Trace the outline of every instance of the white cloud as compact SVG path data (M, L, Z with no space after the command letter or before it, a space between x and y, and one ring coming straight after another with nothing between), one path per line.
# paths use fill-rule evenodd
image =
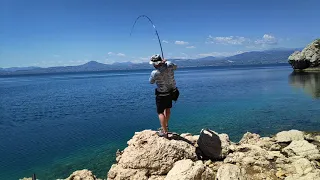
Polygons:
M117 56L120 56L125 57L126 55L122 53L118 53Z
M234 36L218 37L214 37L210 35L209 36L207 39L206 43L213 44L232 45L244 45L247 47L253 47L257 48L262 46L262 47L266 45L277 45L279 40L274 36L269 34L264 34L262 38L256 39L252 39L240 36Z
M265 35L261 38L263 39L259 39L254 42L255 44L260 45L274 45L278 43L278 41L273 35L267 34L263 34Z
M244 51L237 51L235 52L212 52L208 53L198 54L198 56L203 57L211 56L216 57L226 57L235 55L240 54L246 52Z
M108 52L108 55L112 56L116 55L114 56L119 56L123 57L127 56L123 53L120 53Z
M186 48L190 49L197 48L195 46L187 46Z
M238 36L219 37L214 37L210 35L209 36L207 39L207 43L217 44L221 44L228 45L228 44L235 45L241 45L247 43L251 42L250 41L250 39L244 37Z
M164 43L169 43L169 41L163 40L161 41Z
M175 44L180 45L188 45L190 43L183 41L175 41Z
M56 54L54 54L53 57L57 58L62 57L60 55Z

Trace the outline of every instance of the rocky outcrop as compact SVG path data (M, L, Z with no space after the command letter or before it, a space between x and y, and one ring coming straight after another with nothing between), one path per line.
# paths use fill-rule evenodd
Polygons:
M193 161L197 160L195 148L189 141L179 136L178 140L173 139L159 138L155 131L146 130L135 134L132 139L128 143L128 147L124 149L117 158L117 164L113 165L110 170L108 174L108 179L125 179L130 177L130 179L147 179L152 176L155 175L159 176L168 174L168 173L173 167L175 162L185 159L189 159Z
M256 180L260 179L271 180L320 180L320 133L308 133L296 130L285 131L277 133L274 137L262 137L258 134L248 132L244 134L241 140L236 143L230 141L228 134L220 134L208 129L203 129L199 136L188 133L180 135L171 135L168 139L157 136L155 131L147 130L141 132L135 133L132 139L128 141L128 147L123 150L117 152L116 162L110 169L107 176L107 180L196 180ZM89 170L81 170L73 173L65 180L96 180L97 178ZM212 153L210 157L205 153Z
M270 180L283 179L289 180L294 179L320 179L319 172L320 172L319 149L320 142L318 138L318 134L310 134L296 130L285 131L277 133L274 137L262 137L258 134L247 132L238 143L230 142L228 134L219 134L209 129L202 129L199 136L195 136L189 133L182 134L180 138L175 138L170 140L158 137L153 131L145 131L138 133L128 142L128 146L117 159L117 164L113 165L108 174L108 179L144 179L149 180L153 179L164 180L182 179L199 180L245 180L268 179ZM195 158L194 151L198 153L198 158ZM154 149L156 143L157 151Z
M311 43L300 52L298 51L295 52L288 57L289 62L293 69L298 70L302 70L311 69L309 70L319 69L320 61L320 39L317 39Z

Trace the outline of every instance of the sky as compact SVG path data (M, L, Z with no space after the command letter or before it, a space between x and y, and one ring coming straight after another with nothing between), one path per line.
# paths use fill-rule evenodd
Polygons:
M319 10L320 0L240 0L199 0L195 1L167 0L73 0L0 0L0 68L13 67L36 66L42 67L74 65L83 64L92 60L104 63L125 62L130 61L135 63L146 62L152 55L161 53L158 41L152 26L145 18L139 19L130 37L130 31L135 19L140 15L146 15L152 19L158 31L162 44L165 58L198 58L208 56L229 56L249 51L257 51L275 48L301 48L320 36Z

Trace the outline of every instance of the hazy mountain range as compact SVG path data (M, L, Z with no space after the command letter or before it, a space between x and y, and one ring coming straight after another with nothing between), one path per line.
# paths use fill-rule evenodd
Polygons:
M224 66L247 65L270 64L275 64L288 63L287 58L296 50L302 50L300 49L283 49L274 49L263 51L257 51L247 52L240 54L228 57L216 57L210 56L202 58L196 59L168 59L171 61L177 63L180 68L187 67L215 66ZM111 70L123 70L146 69L150 69L154 68L147 62L141 63L134 63L128 62L109 64L105 64L94 61L91 61L82 65L74 66L63 66L43 68L39 67L20 67L4 68L0 68L0 75L11 75L34 74L63 73L70 72L108 71Z

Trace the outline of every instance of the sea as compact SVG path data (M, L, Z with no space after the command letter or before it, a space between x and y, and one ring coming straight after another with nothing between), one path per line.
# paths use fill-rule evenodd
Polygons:
M74 170L89 169L99 178L106 178L108 171L115 160L115 154L118 149L123 150L127 145L127 141L133 136L135 132L147 129L157 130L160 126L156 111L154 90L155 86L148 82L152 69L143 70L96 72L14 76L0 77L0 180L17 180L24 177L31 177L34 172L39 180L49 180L67 178ZM290 65L261 65L259 66L208 67L183 68L177 69L175 74L177 86L180 91L180 96L177 102L173 103L171 118L169 124L170 130L179 133L187 133L198 134L204 128L208 128L220 133L227 133L232 141L238 142L245 132L258 133L262 136L271 136L280 131L294 129L305 131L320 131L320 73L293 73Z

